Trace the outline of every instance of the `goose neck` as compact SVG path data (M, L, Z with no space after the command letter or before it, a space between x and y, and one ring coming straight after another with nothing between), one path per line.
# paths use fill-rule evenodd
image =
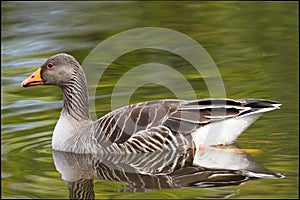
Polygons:
M70 81L62 86L63 94L63 107L62 114L66 114L69 115L78 121L85 120L91 120L89 112L88 94L88 90L87 83L84 73L82 70L78 70L77 72Z

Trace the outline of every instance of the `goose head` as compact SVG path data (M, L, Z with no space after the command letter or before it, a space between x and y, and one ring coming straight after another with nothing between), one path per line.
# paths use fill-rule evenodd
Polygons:
M57 86L61 88L63 92L63 108L62 113L65 113L68 118L72 118L78 120L76 121L85 119L90 120L88 98L88 90L87 83L83 69L73 56L63 53L57 54L51 57L44 62L41 67L20 84L23 87L27 87L41 85L52 85Z
M59 87L63 87L69 84L76 75L78 71L82 71L80 65L73 56L63 53L52 56L43 63L41 67L25 80L22 82L21 86L23 87L27 87L41 85L54 85Z

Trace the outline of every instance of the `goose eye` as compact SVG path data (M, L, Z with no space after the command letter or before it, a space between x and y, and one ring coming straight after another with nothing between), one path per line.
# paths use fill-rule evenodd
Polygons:
M48 69L51 69L55 66L51 63L48 63L47 66Z

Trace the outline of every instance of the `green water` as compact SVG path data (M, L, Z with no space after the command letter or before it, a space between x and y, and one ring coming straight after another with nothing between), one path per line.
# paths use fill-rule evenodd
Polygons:
M232 98L256 97L275 100L283 104L281 109L265 114L240 136L238 140L239 147L246 149L255 149L251 155L255 160L270 169L285 174L285 179L261 179L247 182L242 185L217 188L189 188L154 190L144 193L117 192L124 187L124 183L116 183L104 180L94 180L94 189L96 198L152 198L200 198L227 193L234 194L229 198L298 198L298 192L299 132L298 115L299 94L298 19L298 2L292 2L139 2L98 2L2 2L1 85L1 146L2 198L69 198L66 183L54 166L51 147L51 135L60 113L62 94L59 88L48 86L22 89L19 84L39 67L42 62L51 55L62 52L72 54L81 63L94 47L111 36L130 29L142 27L160 27L175 30L192 38L202 45L216 63L223 80L227 97ZM209 93L204 80L200 77L188 62L179 56L162 50L144 49L126 53L113 62L102 76L97 89L96 104L96 111L98 118L111 110L111 94L117 81L123 74L136 66L151 62L162 63L172 67L184 75L195 91L197 98L208 98ZM175 94L166 87L151 83L137 88L130 98L130 103L156 99L175 98ZM123 94L119 94L121 99Z

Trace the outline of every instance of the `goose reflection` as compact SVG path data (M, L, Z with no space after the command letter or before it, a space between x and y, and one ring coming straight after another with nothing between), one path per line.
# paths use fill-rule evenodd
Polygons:
M109 154L91 155L62 152L53 150L53 157L56 168L62 175L62 179L67 182L70 199L93 199L95 194L93 182L95 178L103 180L118 182L125 182L126 185L122 192L144 192L155 189L179 188L188 187L204 188L239 185L251 179L266 178L284 178L282 174L271 171L266 168L261 164L254 161L250 155L235 145L228 145L224 146L216 146L203 149L193 150L189 150L184 152L168 151L147 153L131 154Z

